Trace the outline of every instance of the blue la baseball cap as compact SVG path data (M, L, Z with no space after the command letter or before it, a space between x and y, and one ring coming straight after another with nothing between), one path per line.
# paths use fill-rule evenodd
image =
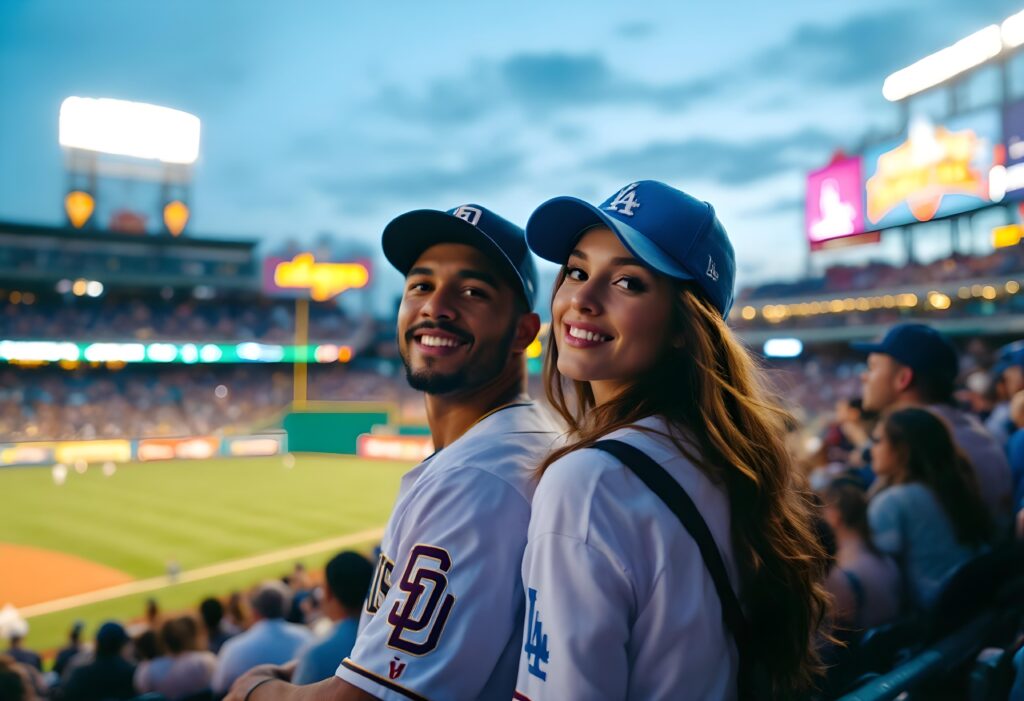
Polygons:
M400 273L406 275L420 255L428 248L438 243L462 243L476 247L507 267L507 271L530 308L534 307L538 282L536 266L526 242L524 230L479 204L465 204L446 211L424 209L411 211L398 216L385 227L382 237L382 246L385 257Z
M1002 377L1003 373L1010 368L1015 366L1024 368L1024 346L1018 345L1022 342L1016 342L1001 349L997 361L992 370L992 377L998 379Z
M868 353L880 353L889 355L899 362L924 375L953 382L960 371L957 351L950 341L942 334L930 326L919 324L900 324L891 328L880 342L874 343L858 342L850 344L853 349Z
M724 318L728 316L734 300L735 254L726 232L711 205L658 181L646 180L632 183L620 189L597 207L575 197L558 197L541 204L530 217L525 231L529 248L541 258L560 264L566 263L574 245L585 230L598 225L606 226L615 233L630 252L649 267L672 278L693 281Z

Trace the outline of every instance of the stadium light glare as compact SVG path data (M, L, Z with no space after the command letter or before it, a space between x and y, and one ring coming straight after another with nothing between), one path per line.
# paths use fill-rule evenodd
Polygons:
M147 346L146 351L146 356L150 361L157 362L172 362L177 358L178 352L175 344L165 343L152 343Z
M142 362L145 357L145 345L140 343L94 343L87 346L83 353L84 359L89 362Z
M765 342L763 349L765 356L771 358L795 358L800 356L803 350L803 344L799 339L793 338L774 338Z
M999 25L992 24L958 41L952 45L928 56L888 76L883 83L883 97L892 102L896 102L938 85L995 57L1002 51L1003 39Z
M1021 288L1020 283L1014 280L1010 280L1005 283L1005 289L1008 294L1017 294Z
M104 288L103 283L96 281L89 281L86 285L86 293L89 297L96 298L102 295Z
M42 342L5 340L0 342L0 359L8 361L39 361L44 362L77 361L81 355L77 344L66 342Z
M142 103L104 98L67 97L61 105L59 120L59 143L64 147L143 159L155 160L171 164L191 165L198 159L200 138L200 120L195 115L165 107Z

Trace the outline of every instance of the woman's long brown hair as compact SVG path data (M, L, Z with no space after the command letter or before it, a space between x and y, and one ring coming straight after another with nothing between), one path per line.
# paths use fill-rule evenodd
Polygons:
M680 451L715 483L724 485L730 504L732 543L741 579L739 596L751 626L751 656L766 670L771 689L762 690L775 698L791 698L811 688L823 669L814 643L825 621L829 600L822 583L827 558L811 526L811 495L798 488L784 440L789 415L771 398L761 370L725 324L720 314L688 285L680 285L674 304L671 338L680 339L682 348L667 347L655 367L611 400L597 407L589 383L565 380L557 369L558 354L552 326L544 366L546 398L569 426L572 442L551 454L540 467L541 473L566 453L589 446L608 433L658 414L690 437L690 444L678 435L670 436ZM555 285L556 292L566 276L564 267ZM572 401L565 395L569 384L574 392Z
M904 469L895 481L899 483L920 482L929 488L938 500L951 522L958 541L966 546L978 546L992 539L993 527L987 509L981 498L974 471L967 457L956 445L950 430L944 421L932 412L922 408L911 407L890 412L883 420L882 430L903 462Z

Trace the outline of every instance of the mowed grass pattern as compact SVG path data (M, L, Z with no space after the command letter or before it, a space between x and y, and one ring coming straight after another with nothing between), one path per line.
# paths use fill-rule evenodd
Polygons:
M67 552L123 571L139 579L165 574L169 560L176 560L184 570L354 532L385 523L397 493L400 476L410 466L406 463L377 462L345 457L297 456L293 468L286 468L281 457L123 464L112 477L105 477L96 465L82 476L72 470L63 486L55 485L48 469L0 469L0 493L5 496L4 516L0 522L0 541Z
M357 458L299 455L290 469L281 457L248 459L240 458L122 465L112 477L105 477L95 465L83 476L71 471L65 484L56 486L48 469L0 469L0 493L5 496L4 514L0 521L0 541L63 551L122 570L139 579L165 575L169 559L176 559L185 570L331 538L385 525L397 492L401 475L411 466L407 463L362 460ZM291 568L287 562L172 586L142 595L133 595L32 618L28 643L45 651L60 645L72 620L83 619L92 631L106 619L132 620L141 616L145 599L155 597L165 611L194 610L201 598L246 588L267 577L280 576ZM332 553L303 558L308 567L319 568ZM36 576L40 573L16 573L0 569L0 576ZM369 551L373 542L352 549Z

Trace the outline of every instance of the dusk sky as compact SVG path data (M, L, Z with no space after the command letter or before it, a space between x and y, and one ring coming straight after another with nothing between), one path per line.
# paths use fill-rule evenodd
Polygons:
M806 260L802 202L806 170L825 164L836 147L854 148L871 131L892 131L899 113L880 94L885 75L1023 8L1005 0L892 0L701 3L691 2L428 3L399 0L387 3L176 0L158 3L135 0L0 0L0 220L60 224L65 181L57 134L58 106L69 95L137 100L187 110L202 119L202 152L194 173L192 235L259 239L272 246L289 238L310 241L325 230L377 252L380 230L391 217L414 207L446 208L475 200L524 225L533 208L548 197L570 193L597 202L634 179L658 178L714 203L737 248L741 284L798 275Z

